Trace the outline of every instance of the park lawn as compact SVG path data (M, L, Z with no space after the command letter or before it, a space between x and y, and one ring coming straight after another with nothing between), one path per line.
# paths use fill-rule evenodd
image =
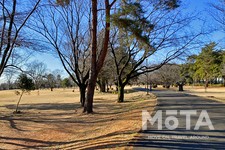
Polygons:
M188 92L189 94L193 94L193 95L205 97L211 99L225 103L225 87L208 87L205 93L205 88L202 86L184 86L184 90Z
M148 95L144 92L140 92L127 89L127 92L125 96L125 103L116 103L117 95L112 93L102 93L96 92L94 100L94 114L83 114L79 102L79 93L77 88L74 93L72 89L55 89L51 93L50 90L40 90L39 95L37 91L33 91L29 94L25 94L21 101L20 107L19 107L22 112L21 114L13 114L14 109L19 96L16 96L14 90L4 91L0 91L0 148L5 149L47 149L95 149L99 148L110 149L131 149L125 146L137 133L141 128L141 113L143 109L152 112L156 103L156 99L153 94Z

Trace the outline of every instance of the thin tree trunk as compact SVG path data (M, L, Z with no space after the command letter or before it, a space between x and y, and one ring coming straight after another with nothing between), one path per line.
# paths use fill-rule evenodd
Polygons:
M124 86L122 86L118 85L118 101L116 102L122 103L120 102L124 102Z
M208 83L208 79L206 79L204 89L205 87L205 92L207 92Z
M103 79L101 80L100 81L100 85L99 83L100 88L100 92L106 92L105 88L106 90L106 84L104 79Z
M14 112L18 113L18 107L20 102L24 92L23 90L22 92L16 106L16 111Z
M106 85L106 92L109 92L109 85L107 80Z
M82 107L84 107L85 101L85 96L86 92L85 94L86 90L86 86L85 85L81 85L79 86L80 96L80 102Z

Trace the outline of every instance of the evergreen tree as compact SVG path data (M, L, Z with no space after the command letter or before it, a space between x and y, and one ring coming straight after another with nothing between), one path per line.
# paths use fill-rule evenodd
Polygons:
M23 74L21 74L18 78L18 79L17 83L19 88L21 89L21 93L17 91L16 94L20 95L19 99L16 106L16 110L15 113L20 113L20 111L18 111L18 107L22 97L25 91L26 92L30 92L30 91L35 89L35 86L32 80L33 79L28 78L27 75Z
M208 86L210 80L214 78L219 77L221 74L221 68L222 58L221 51L217 51L216 48L216 44L215 42L211 42L203 47L201 52L196 58L196 63L195 61L194 67L196 71L194 74L194 77L199 79L204 80L205 86L204 84L205 90L206 90Z

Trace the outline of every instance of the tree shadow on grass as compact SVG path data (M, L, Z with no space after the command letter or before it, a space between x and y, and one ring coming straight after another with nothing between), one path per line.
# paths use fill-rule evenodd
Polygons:
M130 113L128 112L137 109L134 107L124 107L125 104L119 105L115 103L110 105L105 103L99 103L95 104L94 109L95 113L91 116L87 116L79 112L75 112L75 108L77 109L81 109L83 108L79 105L81 104L67 103L51 103L29 104L21 104L20 106L20 110L22 110L22 114L16 114L2 115L0 116L0 120L8 122L12 129L16 129L18 131L26 131L19 127L17 127L19 121L20 122L26 122L26 124L39 123L49 124L56 123L58 124L69 123L73 124L74 123L91 124L102 123L110 121L119 120L124 120L129 119L122 116L120 115L124 113ZM13 111L15 109L15 105L6 105L4 106L0 106L1 107L5 107L8 109ZM143 109L147 107L142 105L137 108ZM78 115L84 115L84 117L78 118L75 117ZM137 119L137 117L133 117L132 119ZM97 115L97 118L93 117ZM141 117L141 113L140 111L140 115ZM104 111L107 110L109 111Z
M22 104L18 107L22 112L21 114L17 114L3 115L0 116L0 120L6 120L10 122L10 126L15 129L17 129L15 122L16 121L30 121L39 123L58 122L62 122L60 123L67 122L71 123L82 122L74 118L72 118L74 114L79 113L77 114L83 115L82 113L74 111L77 109L82 110L82 108L80 104L70 103L39 103L37 104ZM115 103L110 105L105 102L106 101L102 102L102 100L98 100L94 105L94 111L95 111L93 115L97 115L100 116L104 115L104 118L101 118L102 122L112 120L112 115L120 115L120 114L134 110L136 108L127 107L123 105L127 105L125 103L120 105ZM0 106L0 107L4 107L13 112L16 106L11 104L10 105ZM86 123L94 123L98 122L98 120L87 120ZM64 118L60 118L60 116L64 116L65 115L71 116L72 119ZM143 109L147 106L139 106L139 108L143 108ZM59 118L54 118L52 117L56 117L59 116ZM130 103L134 102L135 101L130 101ZM107 120L107 115L109 119ZM109 111L104 111L104 110L108 110Z
M132 119L121 116L122 113L128 113L133 110L133 107L127 108L123 106L129 106L129 103L120 104L120 107L116 102L115 105L112 101L109 103L100 98L101 99L96 99L96 103L94 105L94 109L97 113L90 115L84 115L79 112L75 113L75 109L82 109L79 103L44 103L26 104L22 104L18 107L24 112L21 114L0 115L0 121L8 122L9 126L17 131L21 132L25 131L30 132L34 127L39 130L43 128L45 130L42 125L50 125L49 128L56 124L57 127L60 128L59 133L65 126L65 129L71 126L81 125L90 126L94 126L94 131L96 126L101 125L108 121L110 125L115 119L118 121L123 120L124 122L129 121L133 119L137 120L139 116L134 115ZM59 141L55 141L39 140L31 136L32 137L22 138L19 134L17 138L12 136L13 135L8 136L5 134L0 135L0 143L8 145L21 147L25 149L40 148L45 148L53 146L58 147L56 146L61 146L70 149L96 149L117 147L124 146L126 141L117 140L116 135L125 135L133 134L133 131L126 130L122 131L115 132L103 135L85 139L85 137L82 139L70 141L66 141L67 136L65 140ZM8 109L7 111L15 110L15 105L8 105L0 106ZM139 105L139 108L145 108L146 106ZM132 100L130 103L134 104L135 100ZM73 131L75 133L79 132L79 130ZM90 143L94 140L97 140L92 143ZM83 117L78 117L81 115ZM104 110L108 110L107 112ZM111 139L109 138L114 137Z
M75 110L75 108L80 108L80 104L72 103L37 103L33 104L21 104L19 105L19 109L27 111L25 110L32 110L30 109L37 110L57 110L55 111L60 110ZM16 107L16 105L13 105L12 104L8 105L0 106L1 107L5 107L10 110L14 110Z
M56 148L59 147L63 149L93 149L108 148L112 148L124 146L127 144L126 141L122 141L116 140L116 137L118 135L122 135L127 136L125 135L133 134L133 131L127 130L125 131L120 131L111 133L104 135L99 136L91 138L89 138L78 140L74 140L65 142L53 141L48 141L40 140L29 138L20 138L10 137L0 136L1 141L0 142L0 143L5 144L17 146L27 149L32 148L36 149L54 147ZM115 137L115 139L112 140L112 137ZM95 142L90 142L93 141Z
M124 92L125 94L138 92L140 91L135 89L136 88L132 88L130 89L124 89ZM119 92L115 90L111 90L107 92L103 92L106 94L113 94L117 95L118 93Z

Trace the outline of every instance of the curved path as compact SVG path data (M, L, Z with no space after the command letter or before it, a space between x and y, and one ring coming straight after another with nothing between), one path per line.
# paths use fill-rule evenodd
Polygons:
M157 126L159 122L156 122L152 125L148 124L147 130L141 132L129 145L133 146L136 150L151 149L190 149L194 150L205 149L225 149L225 104L223 103L201 97L191 95L184 92L180 92L168 90L158 90L153 92L158 98L158 103L156 107L155 112L158 110L162 110L162 119L163 125L162 130L158 130ZM178 127L174 130L168 130L165 125L165 120L169 115L165 114L166 110L177 110L178 115L174 115L178 118L179 123ZM202 110L206 110L214 127L214 130L210 130L208 126L201 126L198 130L194 130L196 124L199 118L199 116ZM196 110L197 115L191 115L191 126L190 130L186 130L186 115L179 115L179 112L183 110ZM206 122L205 117L201 122Z

